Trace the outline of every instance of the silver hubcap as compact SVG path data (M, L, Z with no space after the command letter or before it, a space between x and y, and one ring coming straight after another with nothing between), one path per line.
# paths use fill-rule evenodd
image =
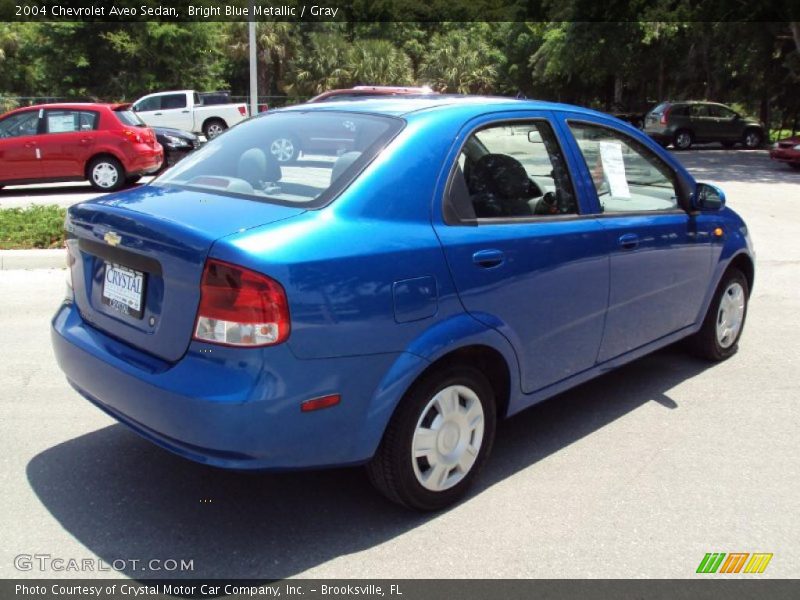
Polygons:
M757 146L759 142L759 137L756 133L750 132L752 133L747 134L745 142L748 147L752 148Z
M722 348L728 348L734 343L741 329L745 311L745 294L742 286L738 283L732 283L725 291L722 296L718 312L716 328L717 341Z
M680 133L677 138L677 145L681 148L685 148L689 146L691 142L690 136L686 133Z
M294 146L291 140L287 138L278 138L271 143L270 151L275 158L280 162L285 162L290 160L293 158L295 150Z
M417 424L412 441L412 462L415 475L420 484L428 490L439 492L455 486L467 475L473 466L480 450L484 432L484 415L482 406L478 397L471 389L460 385L452 385L438 392L426 405Z
M211 124L207 129L207 135L208 139L212 139L216 137L222 133L224 129L221 125L217 124Z
M92 171L92 177L94 182L99 186L103 188L110 188L114 186L119 178L119 174L117 168L113 165L103 161L95 166Z

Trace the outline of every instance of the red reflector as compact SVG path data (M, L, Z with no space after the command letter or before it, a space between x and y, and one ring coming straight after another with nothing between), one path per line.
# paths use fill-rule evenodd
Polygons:
M246 106L238 106L238 109L240 113L240 115L245 116L247 116L247 110Z
M301 404L301 412L310 412L334 406L340 403L341 398L339 394L334 394L306 401Z
M670 107L666 107L662 113L661 119L660 120L660 124L665 125L667 124L667 120L671 109L671 105Z

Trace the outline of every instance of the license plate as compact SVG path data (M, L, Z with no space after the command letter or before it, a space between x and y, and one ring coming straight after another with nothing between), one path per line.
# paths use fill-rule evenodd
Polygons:
M116 264L106 262L101 302L124 314L137 318L141 318L143 314L144 285L145 281L144 273Z

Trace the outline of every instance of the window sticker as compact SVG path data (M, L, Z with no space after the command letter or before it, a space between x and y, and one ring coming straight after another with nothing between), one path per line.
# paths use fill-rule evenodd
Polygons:
M58 115L60 114L52 115L48 115L48 132L52 133L71 132L75 131L75 121L73 113Z
M624 198L629 198L631 197L626 176L622 150L622 144L618 142L601 141L599 144L600 154L605 177L609 184L611 195L615 197Z

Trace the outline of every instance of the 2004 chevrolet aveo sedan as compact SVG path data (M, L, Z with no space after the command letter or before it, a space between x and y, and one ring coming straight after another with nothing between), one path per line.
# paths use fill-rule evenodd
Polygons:
M419 510L436 510L461 498L490 454L497 420L681 338L710 360L723 360L737 351L754 274L752 247L743 220L725 205L722 190L697 182L653 141L617 119L571 106L496 98L443 97L354 100L271 111L227 131L150 185L72 206L66 219L71 285L52 322L52 342L60 366L77 392L149 440L184 457L218 467L273 470L364 464L371 480L389 499ZM278 163L269 150L272 139L334 129L338 122L350 132L349 145L325 155L304 155L290 165Z

